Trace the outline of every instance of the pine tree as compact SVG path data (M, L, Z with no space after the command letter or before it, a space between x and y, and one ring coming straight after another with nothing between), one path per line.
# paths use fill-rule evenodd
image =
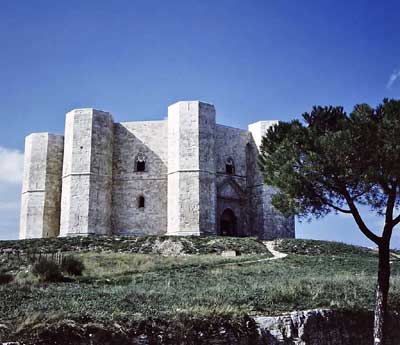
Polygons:
M320 218L332 212L351 214L360 231L369 239L377 245L379 252L378 275L375 296L374 323L374 345L383 344L385 333L385 322L390 276L390 242L393 230L400 222L400 214L395 215L400 203L400 100L385 100L376 109L366 104L356 105L351 114L347 114L342 107L314 107L310 113L303 113L303 121L281 122L268 130L262 141L259 163L266 183L277 187L277 192L273 199L273 205L285 214L295 214L301 218ZM371 210L384 217L384 224L380 232L373 231L364 221L360 206L368 206Z

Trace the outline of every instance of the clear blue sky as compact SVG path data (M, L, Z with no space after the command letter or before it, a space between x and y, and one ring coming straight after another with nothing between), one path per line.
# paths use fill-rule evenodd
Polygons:
M385 97L400 98L400 1L282 0L246 1L242 0L122 1L10 1L3 0L0 6L0 164L0 238L17 238L20 177L7 163L18 158L27 134L38 131L63 132L65 112L78 107L94 107L112 112L116 121L158 119L165 117L167 106L178 100L199 99L216 104L218 122L246 129L248 123L263 119L287 120L298 117L314 105L343 105L349 111L355 103L365 102L375 105ZM368 245L349 218L336 216L315 223L298 225L298 235L304 237L327 238ZM380 221L369 214L368 219L376 227ZM396 233L394 244L400 248L400 238ZM14 164L17 171L20 167L20 162Z

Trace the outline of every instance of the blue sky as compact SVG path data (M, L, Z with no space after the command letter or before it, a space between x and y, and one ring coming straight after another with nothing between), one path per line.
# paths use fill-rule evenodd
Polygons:
M240 1L234 0L130 1L40 1L4 1L0 5L0 211L0 239L16 238L18 234L19 200L23 145L25 135L35 131L63 132L65 113L73 108L94 107L112 112L116 121L161 119L165 117L168 105L178 100L199 99L216 105L218 122L244 128L251 122L270 119L289 120L300 116L314 105L343 105L348 111L357 103L377 104L385 97L400 98L400 28L398 21L400 1L282 0ZM366 245L371 245L356 228L351 218L344 216L331 216L321 221L297 225L297 236L338 240ZM381 221L368 213L366 217L372 228L379 228ZM393 245L400 248L400 236L395 232Z

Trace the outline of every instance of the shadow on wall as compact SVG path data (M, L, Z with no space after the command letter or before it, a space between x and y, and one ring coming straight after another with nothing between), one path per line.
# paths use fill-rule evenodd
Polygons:
M249 232L247 208L247 196L245 191L236 183L234 179L230 177L226 177L217 187L217 231L218 235L227 236L248 236Z
M157 235L164 234L167 230L167 148L166 125L165 121L118 123L114 124L113 182L112 195L112 233L120 235ZM140 133L141 138L137 137Z

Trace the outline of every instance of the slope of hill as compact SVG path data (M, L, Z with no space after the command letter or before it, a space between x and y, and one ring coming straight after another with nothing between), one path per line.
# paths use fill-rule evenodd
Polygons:
M246 336L250 340L255 331L253 319L248 317L278 315L288 311L320 308L365 313L372 311L377 259L376 253L368 249L330 242L301 240L278 240L275 248L289 255L276 260L267 260L271 256L263 244L253 239L209 238L171 238L163 237L134 239L118 238L84 238L50 240L10 241L0 242L0 258L3 270L8 269L15 277L12 282L0 286L0 340L7 341L23 340L27 343L39 343L63 334L64 341L56 344L70 344L73 338L76 344L90 344L94 337L106 337L100 343L124 344L143 335L165 338L156 343L175 344L180 339L196 338L199 343L207 343L206 338L225 330L221 338ZM82 259L86 268L81 277L72 277L65 282L53 283L38 283L29 272L29 263L21 252L64 250ZM393 257L391 290L389 303L392 310L400 311L400 263ZM219 255L226 250L234 250L243 255L232 257Z

